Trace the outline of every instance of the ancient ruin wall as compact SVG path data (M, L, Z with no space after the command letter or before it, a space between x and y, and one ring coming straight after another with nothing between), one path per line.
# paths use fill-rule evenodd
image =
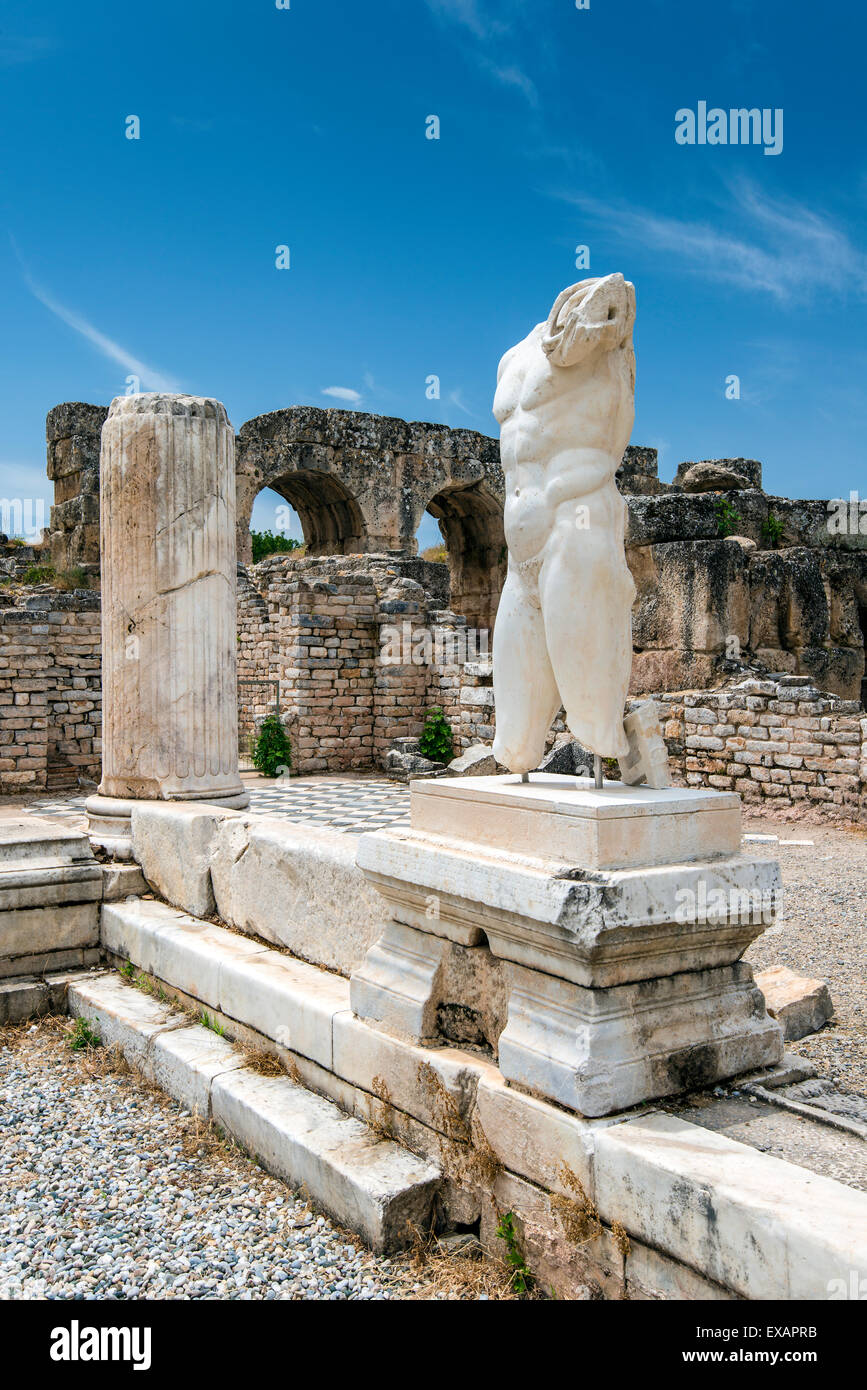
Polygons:
M51 410L46 419L47 475L54 484L54 503L51 509L49 531L51 563L59 573L82 567L89 574L98 577L100 564L99 467L101 430L109 408L82 403L64 403Z
M756 460L736 459L681 464L672 484L659 480L655 450L629 446L616 476L629 504L627 556L638 591L633 618L635 657L632 688L634 692L712 686L739 662L808 676L820 687L852 700L861 696L867 628L867 537L856 525L838 533L830 528L827 502L768 497L761 489L761 466ZM249 555L249 516L257 493L266 486L275 489L300 513L310 556L389 553L406 561L415 551L415 532L426 509L439 518L448 548L450 594L440 600L478 629L492 626L503 581L502 481L497 440L473 432L345 411L295 407L255 418L242 427L237 442L238 539L240 559ZM58 570L95 562L99 429L106 413L101 407L70 404L56 407L48 417L49 469L56 491L51 536L53 562ZM722 499L736 518L737 537L721 539L719 510Z
M26 591L18 593L16 606L0 609L0 792L9 793L78 785L80 781L96 782L100 774L101 748L101 716L100 620L98 596L91 594L63 594L41 591L28 596Z

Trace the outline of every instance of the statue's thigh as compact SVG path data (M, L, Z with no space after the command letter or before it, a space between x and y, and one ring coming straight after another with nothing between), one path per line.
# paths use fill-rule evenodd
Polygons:
M498 740L511 748L520 745L529 757L529 744L544 751L544 741L553 718L561 702L548 652L543 617L539 605L528 596L522 583L509 575L497 612L493 645L495 702Z
M552 537L539 581L547 649L565 705L578 689L596 689L613 685L618 699L624 679L628 683L632 657L631 612L634 585L622 553L616 553L606 537L583 535L579 539Z

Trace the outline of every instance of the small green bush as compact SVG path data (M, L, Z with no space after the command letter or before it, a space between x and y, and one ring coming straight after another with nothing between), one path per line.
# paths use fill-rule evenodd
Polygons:
M99 1035L87 1020L82 1017L77 1017L74 1026L68 1036L70 1049L74 1051L88 1050L101 1046L101 1039Z
M733 506L724 498L720 498L716 505L715 511L717 522L718 534L721 538L725 538L736 533L741 521L741 516Z
M49 565L33 565L26 568L22 576L21 582L25 584L32 585L49 582L53 582L55 578L55 571L53 567Z
M303 542L293 538L267 531L261 532L251 531L252 551L253 563L257 563L271 555L278 553L287 553L304 549Z
M423 731L420 738L419 748L421 756L436 762L450 762L454 756L454 743L452 727L445 718L441 707L432 707L427 714Z
M778 549L784 529L784 524L773 512L769 512L768 516L761 526L761 532L762 540L771 548Z
M251 759L255 768L265 777L272 778L277 776L281 768L291 767L291 741L278 715L272 713L263 720L258 733L251 741Z
M529 1292L531 1280L530 1272L520 1248L514 1214L510 1211L499 1216L496 1234L506 1244L506 1260L512 1271L511 1278L513 1290L520 1295Z

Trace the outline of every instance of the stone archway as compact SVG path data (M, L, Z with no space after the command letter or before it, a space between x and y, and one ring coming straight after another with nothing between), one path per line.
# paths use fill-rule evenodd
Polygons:
M332 418L346 413L295 407L257 417L241 427L236 443L237 540L239 562L249 564L251 556L249 529L253 504L259 493L268 487L282 497L298 512L308 553L314 556L365 552L375 547L375 518L370 496L370 468L364 469L358 459L347 460L346 452L335 444L342 434L342 422Z
M366 549L366 526L358 502L339 478L327 473L300 469L269 480L267 486L292 506L297 513L302 527L307 554L317 556L359 553Z
M426 510L438 520L447 549L450 575L450 606L454 612L466 618L468 625L479 629L492 628L506 575L507 551L503 525L502 499L482 480L469 486L445 488L428 501Z

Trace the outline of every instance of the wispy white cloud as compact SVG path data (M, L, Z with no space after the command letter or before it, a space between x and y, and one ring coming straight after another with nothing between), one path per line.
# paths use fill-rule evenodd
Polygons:
M475 414L465 403L460 390L456 389L449 394L449 401L459 410L471 418L477 418Z
M520 7L517 0L497 0L497 13L483 0L426 0L429 9L440 21L454 23L466 30L478 41L478 46L471 46L472 56L481 70L500 84L517 89L533 107L539 106L539 96L535 83L518 64L503 41L508 39L513 27L513 16L508 13L510 9L517 13Z
M485 39L497 30L497 21L491 19L480 0L427 0L428 6L438 18L459 23L468 29L478 38Z
M362 394L351 388L336 386L330 386L326 388L322 388L321 394L352 404L359 404L362 399Z
M671 254L681 264L707 278L751 290L762 290L782 302L809 296L818 290L840 295L867 295L867 254L853 243L845 229L828 217L791 199L772 198L746 180L729 188L729 196L712 222L666 216L619 201L605 201L590 196L560 193L556 195L597 219L624 242L638 242L645 248ZM720 225L727 211L732 231Z
M13 239L12 244L22 268L23 279L33 297L54 315L77 333L107 358L121 366L127 374L136 376L144 389L172 392L180 391L180 387L161 371L148 365L96 328L85 318L58 301L32 278L21 260L20 254Z
M514 64L501 65L482 56L479 60L480 66L500 83L504 85L513 87L520 91L532 106L539 107L539 95L535 84L525 72Z

